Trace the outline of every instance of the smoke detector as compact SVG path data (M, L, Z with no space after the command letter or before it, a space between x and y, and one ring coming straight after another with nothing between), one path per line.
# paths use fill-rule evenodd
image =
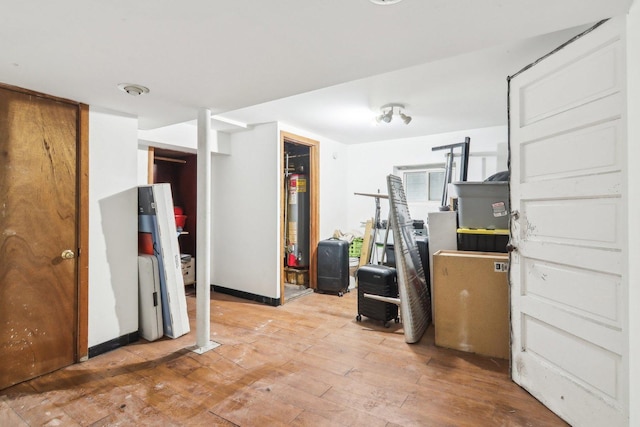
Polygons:
M378 5L390 5L398 3L403 0L368 0L372 3Z
M135 96L139 96L144 94L149 93L149 89L146 87L137 84L127 83L120 83L119 85L118 83L118 88L123 91L130 95Z

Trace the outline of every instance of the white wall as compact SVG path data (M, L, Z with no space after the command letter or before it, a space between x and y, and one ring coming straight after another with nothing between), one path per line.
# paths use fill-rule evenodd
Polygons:
M231 156L214 155L212 161L212 284L272 298L279 298L280 263L279 238L280 181L279 170L279 142L278 127L276 122L257 126L252 130L231 134Z
M89 296L88 343L90 347L138 330L137 253L137 134L138 122L136 118L91 108L89 117Z
M495 172L507 169L507 126L486 128L462 131L420 137L353 145L348 145L348 156L349 160L347 178L348 210L348 227L363 230L361 223L374 216L375 208L374 198L353 195L354 192L367 193L387 193L386 177L394 172L394 166L445 163L445 151L431 151L433 147L463 142L465 137L471 137L468 181L481 181ZM412 210L410 212L413 219L423 219L426 223L427 211L435 209ZM381 219L386 219L388 214L388 201L381 201ZM479 153L490 154L484 158L473 155Z
M137 163L137 185L145 185L149 184L148 179L148 164L149 160L148 158L149 152L149 148L146 146L140 146L137 151L138 152Z
M138 137L141 143L145 145L151 145L155 147L164 148L193 153L197 152L197 126L187 123L180 123L155 129L138 131Z
M627 85L628 93L627 97L628 131L628 209L628 234L629 238L628 259L629 270L628 274L629 286L629 341L630 349L629 353L630 367L630 426L640 426L640 313L638 309L640 305L640 265L637 261L640 257L640 187L640 170L636 162L640 157L640 123L638 119L640 115L640 3L636 0L632 6L627 21Z
M280 130L319 141L320 169L320 239L329 238L337 228L347 232L347 199L346 184L348 164L347 148L344 144L283 124L269 123L241 132L225 135L228 145L225 151L232 155L213 155L212 162L212 246L211 275L212 284L232 289L272 298L280 298L280 200L281 196L280 181L281 162L280 143ZM138 181L146 179L147 149L144 145L156 137L149 133L138 135L145 138L138 150ZM182 150L186 145L171 145L169 138L163 138L163 148Z
M150 146L195 154L197 151L197 127L195 123L185 122L149 130L138 130L138 142L141 147ZM211 151L218 154L230 154L230 141L229 134L224 132L219 131L213 141Z

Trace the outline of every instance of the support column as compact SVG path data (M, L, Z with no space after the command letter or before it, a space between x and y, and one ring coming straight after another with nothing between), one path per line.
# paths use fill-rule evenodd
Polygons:
M197 213L196 262L196 345L192 350L197 353L203 353L220 345L210 340L210 295L211 235L211 156L213 141L211 126L211 112L207 109L201 109L198 114L197 169Z

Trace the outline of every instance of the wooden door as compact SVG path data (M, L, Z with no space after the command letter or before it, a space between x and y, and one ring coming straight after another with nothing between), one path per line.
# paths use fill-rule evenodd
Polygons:
M512 241L516 249L511 255L510 272L512 311L512 378L572 425L619 426L628 424L628 349L627 298L628 294L626 216L626 158L625 61L624 20L609 21L510 79L510 127L511 205L515 215L511 223Z
M79 246L77 235L78 207L76 175L79 115L79 105L7 88L0 88L0 348L0 389L74 363L76 359L78 328L78 298L76 254Z

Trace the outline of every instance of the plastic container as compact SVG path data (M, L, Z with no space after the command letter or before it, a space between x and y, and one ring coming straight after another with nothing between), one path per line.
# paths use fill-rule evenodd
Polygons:
M356 278L355 278L358 267L359 269L359 264L360 260L359 257L349 257L349 289L354 289L356 286Z
M182 229L184 228L187 217L186 215L175 215L175 219L176 225L177 228Z
M354 238L351 243L349 247L349 257L355 257L359 258L360 257L363 243L363 239L361 238Z
M483 229L473 229L463 228L457 230L458 246L458 250L463 251L495 252L506 253L509 240L509 229L497 229L493 230Z
M456 182L452 184L458 195L458 222L460 228L481 229L509 229L509 211L510 213L508 182L497 182Z
M154 246L153 244L152 233L140 232L138 234L138 253L143 254L154 255Z

